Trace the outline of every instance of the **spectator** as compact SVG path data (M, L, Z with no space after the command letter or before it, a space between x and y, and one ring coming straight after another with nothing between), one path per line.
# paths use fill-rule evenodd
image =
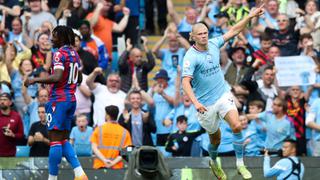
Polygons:
M142 96L139 90L134 90L130 92L129 91L128 98L130 108L124 110L119 119L119 124L121 125L129 131L132 139L132 143L135 147L139 147L144 145L153 146L153 142L151 137L151 133L155 133L156 132L156 128L154 120L152 114L149 112L145 112L141 109L142 101Z
M98 62L99 66L100 67L104 70L106 70L109 62L108 52L104 44L101 40L101 39L92 34L90 25L89 21L85 20L81 21L83 22L80 22L79 30L81 34L82 38L81 45L82 48L87 51L94 55L97 60L98 58Z
M274 84L274 82L275 74L272 66L269 66L265 68L262 76L262 79L257 80L257 82L259 89L260 93L262 96L262 97L266 103L266 111L270 111L271 109L273 99L277 96L278 96L278 92L276 87Z
M229 22L228 22L230 26L234 25L249 14L250 11L248 7L247 1L231 0L229 0L226 6L222 7L221 10L223 12L227 12L230 18Z
M66 8L59 8L56 13L56 17L58 20L58 24L60 25L64 25L74 28L72 29L77 29L79 28L79 24L78 23L83 19L84 19L87 13L85 9L82 6L82 0L69 0L67 5ZM58 12L59 10L59 14ZM57 17L58 16L60 17Z
M8 16L4 16L4 14L2 13L1 15L5 17L5 28L9 29L10 30L12 29L11 22L13 21L14 17L18 17L20 15L21 11L21 9L19 5L19 1L17 0L5 0L0 3L0 12L5 12L8 13Z
M241 83L240 82L249 69L244 63L245 63L246 55L246 51L245 49L241 47L236 47L238 48L233 48L231 54L232 64L226 70L225 77L225 79L229 84L231 86Z
M1 146L0 151L0 156L2 157L15 156L16 152L16 142L21 139L23 138L23 126L21 118L19 114L15 111L11 109L12 102L11 95L7 93L2 93L0 96L0 128L2 129L2 133L0 133L0 142Z
M0 81L5 81L10 83L11 82L10 75L7 68L6 63L5 57L4 54L4 49L3 51L1 44L0 46L0 72L1 76L0 77Z
M106 118L105 116L106 122L101 126L96 128L93 133L92 138L91 136L92 149L96 156L93 163L93 169L106 168L119 169L123 168L122 158L120 154L121 149L132 145L131 138L129 132L124 128L116 122L119 112L119 107L112 105L105 107L106 114ZM109 130L112 129L112 131Z
M307 114L306 121L306 126L310 128L312 132L311 137L310 146L312 150L312 156L314 156L319 157L320 155L320 98L318 98L314 100L310 108L310 112Z
M50 13L43 10L41 6L41 0L28 0L31 11L30 13L26 11L22 17L22 21L26 23L25 25L29 36L30 36L32 40L34 38L34 34L37 29L40 28L44 21L49 21L52 25L54 27L57 25L55 17Z
M22 86L22 92L23 98L27 108L26 107L26 112L25 112L23 117L22 117L24 124L24 130L26 137L28 136L31 125L35 123L40 121L39 117L39 112L38 108L40 104L45 104L48 102L49 98L49 92L48 90L44 88L40 88L37 93L36 99L33 99L29 94L28 96L27 88L24 86Z
M266 4L265 9L266 10L264 16L260 17L259 20L259 24L260 24L265 27L269 27L274 29L278 29L279 27L278 28L277 18L280 13L279 12L279 2L276 0L268 0Z
M291 138L295 139L294 130L293 126L288 117L286 114L287 110L287 106L286 102L278 97L273 100L272 111L272 112L268 111L264 111L264 112L257 114L248 114L246 115L249 120L256 119L258 118L266 123L266 130L267 128L266 135L265 148L269 150L276 151L280 150L285 139L287 138Z
M252 65L253 68L259 69L259 67L266 65L273 65L274 63L270 58L269 56L268 58L268 53L271 47L272 43L270 37L265 34L262 34L260 37L260 44L261 48L253 53L254 61Z
M32 57L31 55L32 64L34 67L35 68L42 69L42 68L48 72L51 66L51 53L52 55L51 48L52 48L51 43L49 39L49 34L45 33L40 33L37 38L36 44L31 47Z
M123 52L119 59L118 64L119 68L119 72L121 79L121 90L127 93L132 85L132 77L134 73L135 73L138 79L139 85L144 91L148 91L148 73L154 68L155 64L155 60L153 56L151 51L148 49L147 44L147 38L143 36L141 38L143 41L144 51L145 49L147 59L146 60L142 59L142 53L140 49L138 48L133 48L132 44L130 39L127 39L126 43L127 47L126 46L126 51Z
M186 51L190 46L189 42L178 33L176 32L176 28L170 24L165 31L163 36L156 44L153 48L152 51L156 56L158 58L161 60L161 68L166 70L168 73L170 77L169 85L174 85L174 82L177 75L177 66L183 67L182 66L183 58ZM165 41L168 45L168 48L164 48L160 49L165 43Z
M296 30L300 28L303 33L311 33L312 36L315 41L314 48L318 50L319 52L320 48L320 42L319 38L320 32L320 13L318 7L319 4L314 0L308 0L305 5L305 11L299 9L295 11L298 13L296 20L297 23L295 27Z
M112 32L123 32L127 25L129 17L130 11L128 8L124 7L122 10L124 16L119 23L116 23L111 20L107 18L108 13L112 4L113 3L109 0L102 0L104 1L99 1L95 4L95 8L93 12L88 14L86 18L89 21L95 35L101 39L105 45L108 52L109 57L112 57Z
M24 76L28 76L32 73L33 69L32 62L28 59L26 59L20 62L19 69L19 70L13 68L12 63L12 62L16 55L16 50L12 43L9 43L5 54L7 68L10 75L11 80L12 88L14 92L14 102L17 108L17 110L22 117L23 113L24 115L23 108L25 104L22 94L22 83ZM36 84L28 87L27 91L29 96L34 97L36 96L36 93L38 88Z
M248 120L245 115L241 115L240 114L239 119L241 123L243 136L245 140L244 141L244 146L245 150L244 155L247 156L258 156L260 153L260 148L257 140L258 136L258 131L257 133L256 129L250 127L250 125L248 125Z
M140 42L138 42L140 39L139 34L140 32L139 31L144 27L140 27L139 23L140 10L141 12L140 7L141 7L140 0L116 0L115 3L114 10L119 13L117 13L115 19L118 23L122 19L124 15L123 14L121 11L123 10L123 7L127 7L130 11L130 15L128 21L128 23L126 27L123 32L124 36L125 34L125 40L130 39L133 46L141 45L140 44Z
M15 17L12 21L12 30L10 31L5 32L7 42L15 43L18 42L22 44L28 45L27 44L26 37L24 32L23 31L23 26L22 21L19 17ZM19 45L15 44L16 47L18 52L22 51L21 47Z
M49 154L50 142L48 138L48 134L45 110L45 106L42 104L40 104L37 109L38 111L38 115L39 121L35 122L31 125L30 131L28 136L28 140L27 144L31 147L30 152L30 156L33 157L48 157Z
M262 121L258 118L250 121L249 128L254 130L257 133L256 142L255 142L260 150L264 149L265 148L266 134L267 130L266 126L266 122ZM263 101L258 100L254 100L249 103L249 113L252 114L258 114L264 111L264 109L265 105Z
M191 7L187 7L185 11L185 18L184 16L182 20L176 11L171 0L166 0L167 5L167 9L170 16L177 27L178 31L184 38L189 40L189 33L190 33L192 29L192 25L194 25L199 20L198 17L198 13L195 9Z
M70 143L72 144L75 151L78 156L91 156L92 154L92 152L90 138L93 132L93 128L89 126L88 125L88 120L86 115L85 114L81 114L76 116L76 126L72 128L70 135Z
M292 86L289 88L289 92L286 98L288 108L287 111L287 115L294 126L295 130L295 134L297 147L297 155L301 156L307 154L306 145L306 127L305 122L306 110L307 102L309 98L310 94L310 90L306 93L302 93L302 92L299 86Z
M170 128L164 126L163 121L165 120L165 116L172 110L174 103L174 86L168 86L168 83L169 79L167 71L163 69L160 69L156 74L154 78L156 81L155 85L152 87L150 91L155 103L153 109L154 107L154 117L156 124L157 130L156 134L156 138L157 146L165 146L166 141L169 134L171 130L171 126Z
M186 131L188 127L187 121L187 117L183 115L180 116L179 115L176 121L177 121L177 125L178 131L169 135L168 139L166 143L166 151L171 152L173 156L190 156L191 154L191 150L193 141L199 136L203 133L205 133L205 131L202 127L201 130L190 132Z
M164 31L167 26L167 16L168 12L167 7L167 2L162 0L146 0L145 3L145 8L146 26L146 30L147 34L151 34L149 35L155 34L154 14L154 2L156 2L157 14L157 23L160 30L160 34L163 34Z
M297 48L300 32L299 30L295 31L291 28L290 29L289 19L287 15L285 14L279 14L277 17L277 21L279 28L279 30L273 29L275 28L264 27L260 24L258 28L258 32L263 32L270 36L272 40L273 44L279 47L281 52L281 56L290 56L297 55L298 50Z
M124 103L126 96L124 92L120 90L120 86L121 80L118 74L110 74L107 78L106 86L98 82L94 82L95 78L103 73L102 68L98 67L94 69L94 70L88 77L86 81L87 84L89 88L93 94L95 98L95 100L93 104L93 118L94 126L99 126L103 124L104 123L105 115L105 111L103 111L104 108L109 105L114 105L118 107L121 113L123 111L124 107Z
M78 53L82 64L82 73L88 75L97 67L98 67L98 61L90 52L86 51L81 47L81 43L82 37L79 31L78 30L74 30L75 36L75 47L74 47ZM101 79L104 79L103 83L105 83L105 79L103 78ZM99 77L101 77L100 75Z
M92 93L86 83L86 81L88 77L88 75L84 74L82 74L82 81L81 83L76 90L75 97L76 95L77 106L76 108L75 115L79 115L82 114L86 116L89 123L90 124L92 124L92 118L91 109L92 103L91 99Z
M312 58L316 63L317 61L320 57L320 52L315 49L314 48L314 42L312 36L309 34L302 34L300 37L299 46L300 44L300 55L308 56Z
M295 141L290 139L286 139L288 140L285 140L282 146L282 155L284 158L280 160L271 168L270 165L270 157L268 154L268 150L265 150L264 162L263 167L264 177L266 178L270 178L276 176L278 180L279 179L303 179L304 173L304 166L298 158L297 155L297 145Z

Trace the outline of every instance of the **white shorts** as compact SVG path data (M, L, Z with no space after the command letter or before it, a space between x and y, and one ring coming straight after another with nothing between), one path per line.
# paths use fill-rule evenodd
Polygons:
M226 92L218 99L216 103L207 107L205 107L209 110L203 113L197 113L200 125L210 134L214 133L218 130L219 126L219 120L224 118L227 113L231 110L237 110L235 103L234 97L231 92Z

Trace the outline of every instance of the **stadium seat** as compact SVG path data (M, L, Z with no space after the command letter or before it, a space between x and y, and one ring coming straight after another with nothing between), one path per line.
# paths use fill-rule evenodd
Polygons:
M16 157L29 157L30 150L30 146L17 146L16 149Z

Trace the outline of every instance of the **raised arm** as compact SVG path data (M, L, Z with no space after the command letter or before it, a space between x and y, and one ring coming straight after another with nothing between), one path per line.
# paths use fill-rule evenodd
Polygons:
M168 30L166 29L164 32L164 34L157 42L152 49L152 53L154 53L156 57L160 59L162 56L162 54L160 50L161 47L164 43L167 38L167 34Z
M176 35L179 42L182 47L186 50L188 50L190 47L190 45L188 41L178 33L176 34L178 35Z
M5 51L5 60L6 66L9 74L10 76L13 70L14 70L12 64L13 59L14 61L15 56L12 54L15 54L11 51L13 51L13 45L12 43L8 43L8 45Z
M94 81L96 77L100 74L103 74L103 72L102 68L98 67L97 67L93 70L92 74L91 72L87 78L86 83L88 86L90 90L94 90L97 86L97 85Z
M263 3L260 7L250 12L248 16L244 17L243 19L233 26L232 26L228 32L223 35L224 40L225 42L228 41L240 33L247 25L251 20L252 18L257 17L263 14L264 11L263 10L264 5Z
M130 13L130 9L126 8L128 7L123 7L122 11L124 15L119 23L114 23L112 29L113 32L123 32L126 27L128 23ZM136 27L132 27L130 28L134 28Z
M179 25L181 21L181 20L177 12L175 11L174 6L172 0L167 0L167 7L168 13L171 17L172 18L174 23L177 25Z
M93 13L92 17L88 19L92 28L97 24L101 11L103 7L103 6L102 2L98 2L93 12Z
M14 16L19 16L21 12L21 10L20 6L16 5L15 5L11 8L7 7L3 5L0 5L0 10L2 10L6 11L9 15Z

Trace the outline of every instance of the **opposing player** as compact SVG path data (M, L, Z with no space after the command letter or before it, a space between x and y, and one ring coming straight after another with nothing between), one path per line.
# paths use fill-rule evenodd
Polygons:
M241 132L242 128L239 119L239 115L233 99L234 98L230 91L230 89L225 80L219 64L220 58L220 52L219 48L226 42L241 32L247 25L252 18L257 17L263 14L263 4L262 6L252 11L248 16L244 18L230 29L228 32L221 36L208 40L208 29L204 24L198 23L194 25L190 34L190 38L196 43L187 52L184 57L183 72L183 78L182 83L184 91L188 95L198 111L198 118L201 125L209 134L210 139L209 154L212 160L210 160L209 164L213 172L218 179L227 179L226 175L217 161L216 163L217 153L217 149L220 143L221 134L219 128L219 119L224 118L229 124L233 132L233 137L234 141L233 145L235 152L237 169L244 179L250 179L252 176L245 166L243 160L243 138Z
M76 104L75 91L78 83L80 83L82 79L82 75L79 70L80 64L79 54L72 48L75 42L75 36L71 28L64 26L57 26L52 32L52 43L54 48L60 48L53 55L51 74L49 77L28 79L24 81L25 86L36 83L41 83L52 84L50 95L50 100L46 105L46 110L50 142L49 161L49 180L56 180L58 175L59 165L63 155L68 161L74 170L76 180L86 180L88 179L82 168L72 147L68 140L68 137L71 126L71 122L76 108Z

